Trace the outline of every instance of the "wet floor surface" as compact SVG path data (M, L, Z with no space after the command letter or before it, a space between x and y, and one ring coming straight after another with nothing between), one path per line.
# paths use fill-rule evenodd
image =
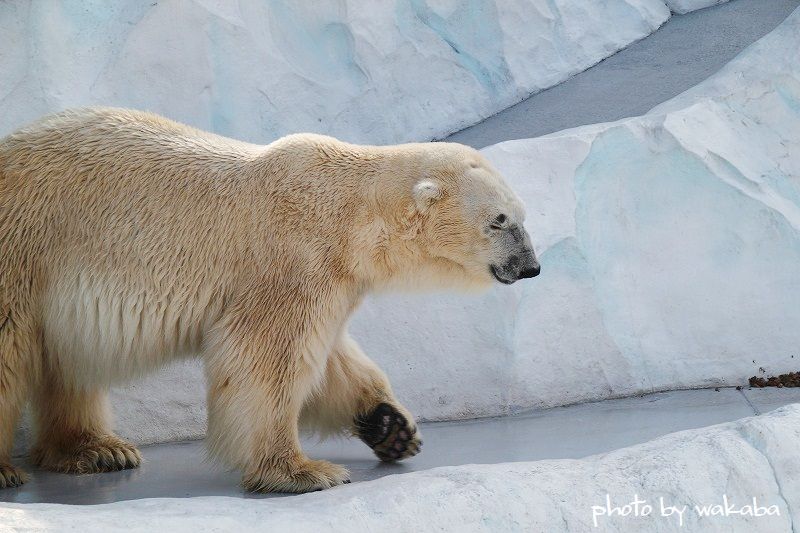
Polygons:
M647 441L667 433L706 426L766 412L786 404L800 402L800 389L758 389L738 391L731 388L718 390L675 391L544 410L510 417L422 424L423 450L418 456L398 464L381 464L366 446L356 439L342 439L320 443L307 439L304 445L307 455L344 464L350 469L354 483L380 477L443 466L584 457ZM238 486L239 476L235 473L225 472L206 460L202 440L142 447L145 463L137 470L81 476L64 475L36 470L26 465L33 478L21 488L0 490L0 501L81 504L95 504L142 498L207 496L270 497L245 494Z

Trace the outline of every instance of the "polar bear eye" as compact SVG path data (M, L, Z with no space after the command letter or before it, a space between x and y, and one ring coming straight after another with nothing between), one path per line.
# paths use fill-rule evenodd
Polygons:
M503 229L503 225L506 221L508 217L504 214L499 214L489 226L493 229Z

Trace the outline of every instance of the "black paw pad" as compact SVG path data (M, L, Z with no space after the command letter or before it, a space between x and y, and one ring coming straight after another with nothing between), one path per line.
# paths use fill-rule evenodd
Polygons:
M418 437L416 428L409 425L408 421L403 415L390 405L386 403L381 403L369 413L356 417L355 424L358 435L375 453L383 461L393 461L410 457L418 453L422 443Z

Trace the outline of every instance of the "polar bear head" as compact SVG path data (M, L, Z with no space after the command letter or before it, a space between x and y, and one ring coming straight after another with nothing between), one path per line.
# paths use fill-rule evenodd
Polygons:
M396 148L396 157L390 167L394 181L404 189L398 191L401 226L400 233L404 245L413 252L414 261L405 262L404 278L426 287L448 285L481 287L496 282L507 284L539 275L540 269L529 235L524 227L525 213L523 204L502 177L480 153L469 147L452 143L405 144Z

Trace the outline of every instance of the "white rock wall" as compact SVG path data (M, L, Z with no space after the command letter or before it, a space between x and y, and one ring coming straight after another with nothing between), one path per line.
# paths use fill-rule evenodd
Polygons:
M467 0L290 1L164 0L155 1L45 0L34 2L0 2L0 136L44 114L70 107L99 104L146 109L213 132L263 144L289 132L310 131L334 135L353 142L388 143L441 137L495 113L537 91L556 84L647 35L668 19L670 13L661 0L506 0L486 3Z
M667 435L654 441L581 460L561 460L448 467L386 477L299 496L261 500L221 497L147 499L89 506L0 503L0 528L12 531L61 531L68 526L75 531L194 532L199 530L316 532L321 531L540 531L669 532L792 531L800 521L800 463L796 460L800 441L800 405L793 405L760 417ZM629 507L625 516L601 514L608 494L612 506L621 508L635 499L641 501L636 515ZM737 514L702 516L695 508L722 505L724 496ZM681 514L661 512L661 504L681 509ZM753 498L760 509L764 516L754 516ZM647 515L644 504L651 506Z
M400 394L417 414L431 418L488 415L663 389L740 384L763 368L770 373L796 371L800 362L800 151L800 63L785 51L800 49L800 9L779 28L746 51L718 75L658 110L642 117L570 130L540 138L505 142L483 150L526 201L529 227L543 267L539 278L492 290L484 296L429 295L380 297L370 300L354 321L353 333L387 370Z

